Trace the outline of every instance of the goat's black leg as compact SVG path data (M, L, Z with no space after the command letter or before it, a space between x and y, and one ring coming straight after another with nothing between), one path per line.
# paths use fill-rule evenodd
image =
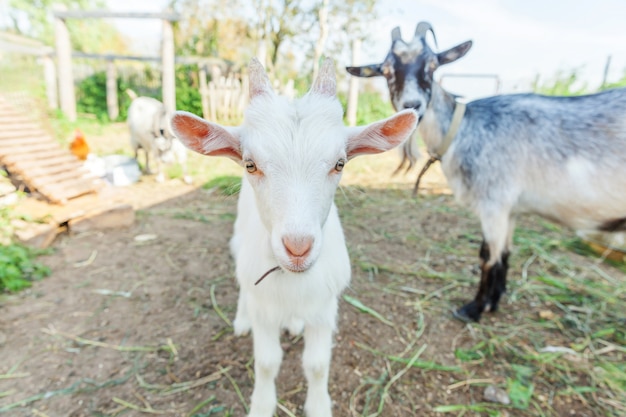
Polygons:
M508 269L508 262L509 252L507 250L501 254L500 260L490 269L494 277L492 284L491 291L489 295L489 303L486 310L493 312L497 311L501 297L506 291L506 277Z
M474 300L455 311L454 315L459 319L465 321L479 321L482 313L485 311L496 311L501 297L506 290L506 275L508 267L508 251L502 252L496 262L490 265L490 252L489 247L484 240L480 248L481 267L481 279L478 291Z

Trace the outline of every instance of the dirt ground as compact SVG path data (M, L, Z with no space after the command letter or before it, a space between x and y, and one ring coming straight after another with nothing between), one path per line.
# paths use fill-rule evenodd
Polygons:
M177 178L160 185L148 179L132 187L126 197L135 205L157 195L161 202L138 208L134 225L129 228L60 236L53 245L54 252L39 259L53 270L51 276L35 283L32 289L0 299L0 411L11 416L46 416L51 417L164 415L169 416L244 416L253 385L252 337L234 337L230 323L234 318L237 294L233 263L227 248L235 215L236 197L183 184ZM436 406L482 404L485 385L505 386L509 374L503 370L503 358L494 357L461 363L455 353L458 349L470 351L479 341L492 340L512 330L521 332L540 310L559 311L536 298L517 295L515 286L498 313L485 316L481 324L465 324L453 319L450 312L473 296L477 277L479 222L455 204L449 195L427 195L411 200L409 185L392 189L347 185L340 189L337 196L353 266L352 283L346 294L380 313L382 319L364 312L342 299L329 385L335 416L439 416ZM524 410L502 407L500 416L541 415L544 404L546 415L589 416L601 415L584 395L554 395L565 389L562 380L536 382L533 407ZM302 415L306 386L300 364L303 340L283 335L282 342L285 354L277 384L280 407L277 416ZM541 341L514 342L519 349L532 348L534 343L557 345L568 343L558 331L547 329ZM526 259L512 257L511 280L520 279ZM478 410L453 411L451 415L488 415ZM615 269L601 265L609 273L615 275ZM406 366L410 359L420 366ZM553 233L539 227L538 233Z

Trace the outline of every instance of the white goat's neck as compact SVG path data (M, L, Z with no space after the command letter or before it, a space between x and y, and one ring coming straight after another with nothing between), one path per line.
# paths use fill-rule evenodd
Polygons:
M450 126L454 110L455 102L454 96L448 93L436 83L433 83L431 99L425 112L418 126L418 133L426 145L428 153L432 156L441 156L441 149L445 135Z

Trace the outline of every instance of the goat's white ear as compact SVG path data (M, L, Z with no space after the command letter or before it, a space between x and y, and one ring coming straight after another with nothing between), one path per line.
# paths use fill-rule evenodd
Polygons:
M257 96L262 95L273 92L269 78L266 73L264 68L257 58L252 58L252 59L248 67L249 77L249 81L250 99L251 99Z
M216 124L210 123L199 117L187 112L181 111L176 111L171 121L172 128L175 134L182 143L190 149L203 155L220 156L228 157L238 162L241 160L240 140L224 128Z
M330 97L334 97L336 94L336 79L334 63L331 58L325 58L322 63L318 74L313 83L310 92Z
M417 113L412 109L407 109L396 114L384 120L362 127L350 128L350 131L347 143L347 152L348 160L360 155L369 154L374 154L383 152L393 148L401 143L409 137L416 127L418 119Z

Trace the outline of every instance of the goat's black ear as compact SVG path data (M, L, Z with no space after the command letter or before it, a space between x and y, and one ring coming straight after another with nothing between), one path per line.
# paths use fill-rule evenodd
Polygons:
M382 70L382 64L372 64L364 66L356 67L346 67L346 70L351 74L358 77L366 77L381 76L383 75Z
M472 45L472 41L471 40L462 43L456 46L445 51L441 52L437 54L439 65L447 64L453 62L462 57L468 52Z

